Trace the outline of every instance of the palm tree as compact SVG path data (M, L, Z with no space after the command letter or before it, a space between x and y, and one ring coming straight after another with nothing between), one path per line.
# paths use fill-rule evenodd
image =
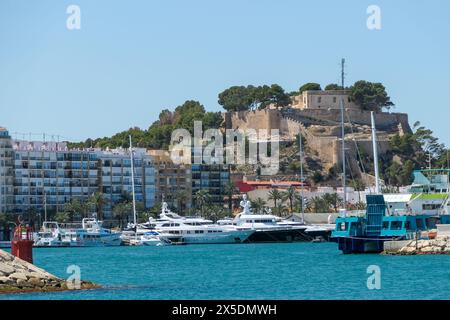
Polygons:
M311 198L309 202L310 209L315 213L323 213L329 211L329 205L323 198L323 197L316 196L312 198Z
M133 201L132 193L126 191L122 191L119 202L124 203L129 203Z
M225 185L224 192L227 196L228 203L228 207L230 215L232 214L233 210L233 199L234 194L236 194L237 189L233 181L230 181Z
M203 217L204 213L205 206L211 199L211 197L208 191L204 189L200 189L202 190L197 191L194 197L196 206L198 208L200 208L201 214Z
M103 218L103 206L105 205L106 201L106 200L102 192L95 192L89 197L88 202L94 206L95 207L95 211L98 215L99 219L102 220Z
M282 203L278 203L278 204L274 209L275 214L277 214L279 216L284 216L288 211L287 207Z
M251 201L251 206L254 211L259 214L261 213L266 206L268 204L262 198L258 197L255 201Z
M181 190L177 192L176 192L175 196L177 204L177 209L179 214L182 215L183 215L184 208L185 204L188 199L188 195L186 191L185 190Z
M304 205L303 208L306 210L308 208L309 204L306 198L302 199L302 195L300 194L296 194L295 199L296 207L295 205L295 210L299 212L301 212L302 208L302 202L304 201Z
M86 217L89 210L89 206L86 202L82 202L78 199L77 198L73 199L69 202L65 204L64 208L70 219L73 222L75 218Z
M55 216L55 220L60 223L66 223L70 221L70 217L68 213L66 212L57 212Z
M339 211L338 210L339 205L342 203L342 198L336 193L327 193L322 196L323 200L327 203L328 207L333 207L335 212Z
M289 202L290 213L291 212L293 212L294 208L294 201L296 200L297 196L296 191L294 186L290 186L287 190L287 191L283 193L283 199L288 200Z
M119 227L121 228L123 227L123 223L124 217L127 217L128 215L132 210L130 203L117 203L113 208L113 216L119 220Z
M268 200L272 200L274 203L274 207L277 207L277 201L283 199L283 196L281 192L276 189L271 189L268 194L269 194Z
M212 220L215 222L220 219L225 217L227 214L227 213L224 207L221 207L217 205L207 205L206 208L204 217L208 219Z

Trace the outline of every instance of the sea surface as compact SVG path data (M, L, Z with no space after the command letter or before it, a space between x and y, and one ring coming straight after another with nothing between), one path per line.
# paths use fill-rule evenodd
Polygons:
M34 248L34 264L60 277L69 278L68 267L74 264L80 268L81 278L102 285L102 289L53 293L44 293L0 295L0 299L187 299L450 299L450 255L410 256L385 256L376 254L362 255L343 255L337 249L337 245L333 243L280 243L274 244L193 245L189 246L81 248ZM368 279L372 274L367 273L368 266L379 266L381 289L368 289Z

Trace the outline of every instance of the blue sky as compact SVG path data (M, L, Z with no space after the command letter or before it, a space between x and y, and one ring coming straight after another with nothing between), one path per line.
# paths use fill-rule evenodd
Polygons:
M199 100L210 111L220 111L216 94L233 85L278 83L288 91L296 90L304 82L318 82L323 85L339 81L339 63L342 56L347 59L347 83L362 79L384 83L398 112L408 112L411 123L419 120L435 132L443 142L450 146L449 120L450 116L450 1L409 1L349 0L345 1L253 0L192 0L128 1L94 0L49 1L0 0L0 125L8 127L11 132L58 134L73 140L107 136L135 125L146 129L164 108L174 108L188 99ZM371 3L381 7L382 29L370 31L366 26L366 9ZM69 31L66 27L66 9L71 3L81 7L81 30Z

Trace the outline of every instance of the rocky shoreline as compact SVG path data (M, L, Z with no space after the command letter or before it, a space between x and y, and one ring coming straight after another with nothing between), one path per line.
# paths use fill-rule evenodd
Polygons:
M35 292L48 292L72 290L66 281L55 276L43 270L4 251L0 250L0 294ZM81 281L78 290L99 288L99 286L91 282Z
M393 250L385 250L382 254L391 255L419 255L442 254L450 254L450 236L444 236L431 240L411 240L407 242L400 248Z

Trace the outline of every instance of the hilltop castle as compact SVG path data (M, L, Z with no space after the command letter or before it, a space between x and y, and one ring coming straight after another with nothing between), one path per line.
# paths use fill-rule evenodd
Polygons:
M305 91L298 95L291 98L291 104L283 108L277 108L273 106L260 110L232 112L224 113L226 129L268 129L279 129L282 141L294 141L300 131L306 139L306 142L311 154L320 160L323 170L328 170L335 165L340 166L342 162L341 155L341 122L340 101L343 97L345 109L346 154L349 168L354 176L362 177L366 176L358 162L358 152L373 158L371 131L370 111L364 109L350 100L348 90L315 90L313 91ZM389 141L392 136L396 134L402 135L411 131L408 121L408 115L404 113L393 113L376 110L375 117L380 157L391 151Z

